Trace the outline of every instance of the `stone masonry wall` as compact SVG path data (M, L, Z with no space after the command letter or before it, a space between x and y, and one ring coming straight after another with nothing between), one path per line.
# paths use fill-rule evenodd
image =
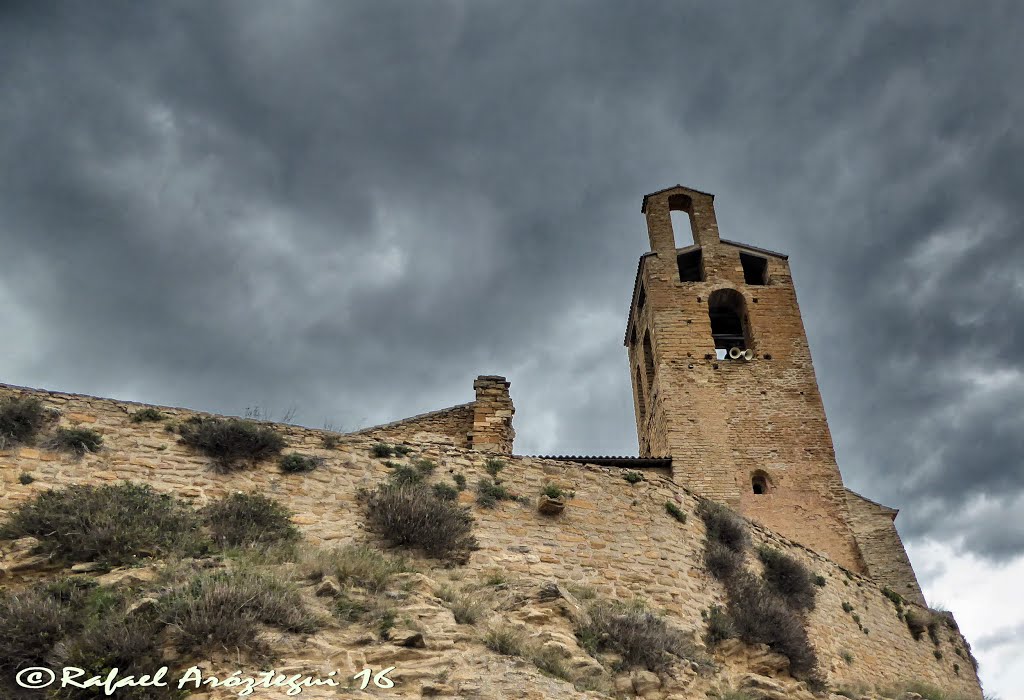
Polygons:
M881 586L888 586L905 598L921 605L926 605L925 599L894 523L896 510L882 506L851 491L847 491L851 525L868 568L868 574Z
M672 625L702 631L701 610L724 601L724 591L702 566L704 527L693 513L698 498L672 481L667 471L648 470L644 481L630 486L620 470L537 458L510 458L502 476L511 491L534 498L548 481L576 492L558 518L542 517L533 505L505 501L492 510L473 509L481 550L474 552L468 567L481 572L496 569L535 580L550 579L594 586L601 595L625 599L640 595L669 614ZM278 424L292 451L325 457L325 466L307 474L285 474L269 461L251 470L224 475L212 472L206 459L178 442L162 423L132 423L130 417L141 405L83 396L42 392L0 386L0 395L31 392L62 412L62 425L84 424L104 435L103 451L78 459L32 446L0 450L0 517L41 490L77 483L141 482L200 504L235 490L258 491L279 499L295 512L294 520L313 544L333 545L368 540L356 491L384 480L389 470L369 453L377 438L365 434L341 435L336 449L323 448L324 431ZM981 700L981 691L969 662L959 656L965 645L959 634L944 628L937 647L927 638L915 642L876 583L762 527L751 525L754 542L767 542L792 554L827 579L809 619L809 631L825 672L833 684L925 682ZM462 472L472 484L484 474L485 454L455 446L447 436L424 433L412 456L426 456L439 463L436 479ZM691 516L681 524L666 513L665 502L671 500ZM194 414L184 409L162 409L173 422ZM26 486L18 482L23 472L36 479ZM472 502L471 492L460 495L467 505ZM843 611L843 602L853 607L850 615Z
M420 433L447 437L452 445L468 448L473 427L475 405L473 402L431 412L392 422L359 430L352 434L368 436L383 441L400 441L410 439Z
M473 421L469 444L471 448L479 451L506 454L512 454L515 431L512 427L514 407L509 394L510 383L501 376L480 376L474 383L476 398L474 405Z

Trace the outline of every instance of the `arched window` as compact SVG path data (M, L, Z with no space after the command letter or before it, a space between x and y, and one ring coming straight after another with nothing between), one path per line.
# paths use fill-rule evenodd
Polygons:
M750 343L746 319L746 308L744 298L738 291L730 289L720 289L713 292L708 299L708 307L713 338L719 359L724 359L730 348L746 349Z
M645 331L643 342L643 353L648 392L653 396L654 368L654 364L653 351L649 331Z
M763 495L769 493L771 486L767 473L762 470L756 470L751 477L751 482L752 490L755 495Z

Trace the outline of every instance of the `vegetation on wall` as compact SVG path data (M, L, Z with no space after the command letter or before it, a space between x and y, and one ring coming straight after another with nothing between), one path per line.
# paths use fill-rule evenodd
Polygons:
M285 439L270 426L250 420L194 416L183 422L178 428L182 442L214 460L214 465L219 471L228 472L254 466L257 462L279 455L285 447Z
M58 428L54 434L46 442L46 448L68 452L80 457L89 452L98 452L104 440L100 434L90 429L78 427L71 428Z
M291 521L291 512L278 502L261 494L232 493L213 501L201 509L200 513L214 541L221 547L243 547L276 543L293 540L299 538L299 531Z
M433 557L458 560L465 560L478 543L472 533L473 518L466 509L451 501L438 498L432 489L421 483L385 483L367 494L364 502L367 521L372 529L394 545L416 548Z
M42 552L51 554L59 561L95 561L114 566L129 564L139 559L176 553L193 554L203 550L205 537L201 534L199 517L191 508L171 496L158 493L148 486L125 483L114 485L74 485L58 490L47 490L20 505L0 527L0 538L35 537L40 539Z
M48 415L46 410L40 400L32 397L12 397L0 400L0 449L4 449L22 444L30 444L47 423Z

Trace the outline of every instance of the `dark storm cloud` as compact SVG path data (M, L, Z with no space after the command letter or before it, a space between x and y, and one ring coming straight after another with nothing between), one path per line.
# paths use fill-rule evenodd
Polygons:
M1024 532L999 526L1022 496L1023 308L1022 169L1019 9L1014 4L819 5L781 10L749 2L685 8L675 3L241 3L8 5L0 16L0 242L4 263L0 299L10 341L0 346L0 380L232 413L254 404L297 408L300 422L352 428L468 400L476 373L503 373L513 381L519 452L636 452L623 332L636 258L648 248L638 204L643 194L679 182L717 193L722 236L789 252L843 472L851 488L904 510L899 522L906 537L963 537L962 546L997 559L1024 552Z

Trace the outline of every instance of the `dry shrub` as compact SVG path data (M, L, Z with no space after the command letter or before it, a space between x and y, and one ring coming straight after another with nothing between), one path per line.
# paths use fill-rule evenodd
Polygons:
M292 632L314 632L322 623L308 611L297 589L282 578L247 570L229 570L200 573L166 595L159 601L162 620L176 630L176 646L183 652L192 653L222 649L265 655L270 651L258 640L259 624L266 624Z
M102 445L103 439L99 433L87 428L73 427L75 428L59 428L45 443L45 448L72 453L78 457L82 457L88 452L98 452Z
M45 665L46 658L53 646L74 628L75 617L72 609L44 591L34 589L15 593L0 590L0 677L5 678L5 686L19 669L31 666Z
M96 561L115 566L129 564L141 558L167 555L171 553L194 554L202 551L206 544L197 515L189 506L169 495L156 493L150 486L126 483L115 485L73 485L57 490L47 490L21 505L0 528L0 538L35 537L40 538L42 549L65 561Z
M406 558L387 554L376 549L365 546L350 545L336 549L318 550L300 561L300 566L306 576L317 581L328 575L334 575L342 585L356 586L372 592L382 591L395 574L413 571Z
M578 626L576 632L583 645L592 651L610 650L621 655L625 666L640 665L652 671L665 670L674 658L693 659L696 655L692 641L689 636L668 626L663 617L649 611L640 602L627 603L602 601L590 605L584 620Z
M472 533L473 518L467 510L455 503L437 498L432 490L421 484L385 484L368 494L366 502L367 519L372 529L395 545L417 548L429 556L459 560L465 560L471 551L477 548L477 542Z
M764 566L763 578L766 584L795 607L806 610L814 609L816 592L814 580L809 570L795 558L773 548L763 546L757 551Z
M734 552L741 553L746 549L749 539L745 522L738 516L726 507L711 501L705 500L700 502L696 510L698 515L703 521L706 527L708 540L719 542Z
M213 459L215 467L222 472L234 471L253 466L259 461L279 455L285 446L285 439L271 427L251 420L194 416L182 423L178 429L182 442Z
M31 397L9 397L0 401L0 449L22 444L27 444L32 442L48 421L48 414L41 401Z
M221 547L241 547L279 543L298 539L301 535L291 520L291 512L276 501L260 494L233 493L215 500L204 507L200 512L215 541Z
M707 568L714 577L723 581L728 580L738 575L744 568L744 557L742 553L734 551L724 544L716 540L709 540L705 543L704 561Z
M748 573L737 577L728 584L728 613L739 638L750 644L767 644L775 651L789 657L791 673L795 678L817 682L817 657L807 635L802 614L787 603L785 599L754 576Z

